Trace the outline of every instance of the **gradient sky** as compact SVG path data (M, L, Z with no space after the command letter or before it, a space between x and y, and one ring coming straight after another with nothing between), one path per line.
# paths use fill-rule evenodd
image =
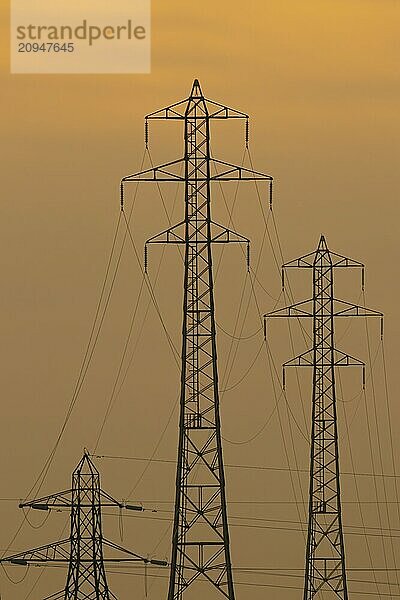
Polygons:
M187 3L157 0L152 2L152 71L150 75L39 75L9 75L9 13L6 1L1 3L1 70L2 192L0 228L2 288L0 314L2 403L1 468L2 498L26 497L54 443L65 414L82 361L118 217L120 178L140 169L143 153L143 115L187 96L194 78L199 78L206 96L251 114L251 153L255 168L275 176L274 212L285 261L312 251L323 232L331 249L366 263L366 304L385 313L385 351L396 460L400 451L397 433L399 415L396 380L400 329L398 263L400 5L397 0L280 0L244 3L217 2ZM225 463L292 468L292 478L285 472L227 469L233 562L236 567L302 568L305 542L301 533L286 530L304 521L303 497L307 492L307 474L294 471L307 468L311 389L308 375L300 375L301 399L293 372L288 380L288 406L282 402L261 434L248 444L232 444L252 438L273 410L275 403L267 359L263 354L240 386L222 396ZM144 321L149 296L142 294L129 351L138 343L138 352L108 420L98 448L100 454L149 458L166 426L178 394L179 373L152 305ZM41 491L42 495L66 488L84 446L93 450L114 382L141 279L139 267L127 243L101 335L78 402ZM344 393L339 407L342 467L345 472L393 473L379 324L370 323L368 337L363 322L339 330L340 347L368 362L368 340L374 369L365 397L359 394L359 373L343 376ZM124 544L140 553L170 556L169 518L174 484L173 465L151 464L135 488L132 499L159 510L159 514L125 519ZM393 567L400 555L397 538L363 537L363 526L400 528L397 505L378 511L373 503L362 508L344 502L344 522L351 533L346 539L349 567L369 566L368 547L375 567ZM233 332L242 290L249 313L240 312L238 333L250 334L260 326L256 305L252 301L240 250L228 248L216 281L217 320L225 330ZM261 251L258 276L272 298L258 286L261 312L271 310L280 291L280 279L268 241L262 244L264 227L254 187L241 187L234 210L234 226L253 240L254 265ZM169 248L164 255L159 278L155 281L162 250L151 248L150 273L164 318L176 346L180 346L182 270L178 253ZM230 388L244 375L262 342L262 334L234 346L221 330L218 335L221 386ZM168 225L157 188L143 186L137 196L131 227L140 253L144 240ZM146 462L101 459L96 462L103 474L103 487L119 498L126 497L141 474ZM150 151L155 164L176 158L182 154L181 125L166 123L151 126ZM243 126L223 123L213 128L213 153L220 158L239 163L243 155ZM36 531L26 524L10 548L17 551L56 540L67 516L51 514L45 526ZM371 502L396 499L395 479L387 478L386 498L381 479L359 478L359 498ZM281 322L270 327L270 341L276 367L293 355L287 326ZM1 549L7 548L21 520L16 502L1 500ZM121 600L144 595L143 577L110 575L110 587ZM237 598L300 598L301 590L237 585ZM15 587L1 574L0 588L5 600L25 600L40 571L32 568L23 583ZM155 455L161 459L175 459L178 417L175 410ZM337 282L337 296L363 304L357 273L345 274ZM63 587L64 573L44 573L29 599L41 598ZM302 578L240 575L236 580L302 587ZM173 221L182 219L182 196L173 186L165 192L165 203ZM310 295L310 281L304 272L291 280L296 301ZM350 581L351 597L367 600L375 587ZM149 598L165 597L166 579L151 579ZM355 502L358 493L353 479L344 475L343 498ZM213 210L219 222L228 219L220 191L216 189ZM106 517L107 537L120 541L117 518ZM292 504L238 504L241 500L286 501ZM302 351L302 338L294 328L295 351ZM381 592L399 594L399 587L381 585ZM269 220L272 241L280 263L275 230ZM16 580L25 573L14 566L7 571ZM236 188L226 190L227 203L232 206ZM373 578L371 574L351 574L350 579ZM238 346L229 379L225 374ZM237 526L242 522L265 527L261 529ZM29 519L40 525L42 515L32 514ZM122 224L116 246L120 247L124 231ZM378 581L387 581L385 572L377 574ZM388 579L397 584L395 573Z

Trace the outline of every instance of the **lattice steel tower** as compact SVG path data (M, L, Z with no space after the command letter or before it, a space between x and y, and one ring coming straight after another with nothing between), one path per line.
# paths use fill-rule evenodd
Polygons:
M146 245L152 243L182 244L184 248L184 289L182 358L179 437L171 566L168 600L181 599L190 587L192 591L200 590L207 599L221 596L234 600L225 491L225 481L221 441L213 283L212 248L214 243L242 242L249 244L248 239L211 220L211 181L266 180L270 186L272 177L210 158L210 120L215 119L246 119L246 139L248 134L248 115L207 99L203 95L199 82L195 79L189 98L146 116L146 140L149 119L170 119L184 121L184 158L125 178L122 183L129 181L182 181L185 188L185 215L183 221L147 241ZM183 166L183 174L178 170Z
M313 367L313 379L311 446L308 533L306 552L304 600L311 600L319 594L323 599L325 591L342 600L348 600L345 561L345 553L342 524L337 415L336 408L335 367L350 366L362 366L364 383L364 363L334 348L334 317L375 316L383 317L381 313L334 298L334 272L336 268L352 267L361 268L363 282L364 264L329 251L323 235L321 236L317 251L285 264L282 268L310 268L313 274L313 298L270 313L265 317L312 317L313 327L313 345L312 349L285 363L283 367Z
M101 489L99 473L86 451L73 473L71 489L21 504L21 508L29 507L33 509L48 511L71 508L71 525L70 536L63 540L6 557L0 561L23 565L68 564L68 574L64 590L47 597L46 600L118 600L108 587L104 563L137 562L150 563L161 566L167 566L166 561L150 560L140 556L104 538L102 531L102 507L124 508L134 510L141 510L141 508L119 502ZM111 558L104 558L104 548L112 549L116 555Z

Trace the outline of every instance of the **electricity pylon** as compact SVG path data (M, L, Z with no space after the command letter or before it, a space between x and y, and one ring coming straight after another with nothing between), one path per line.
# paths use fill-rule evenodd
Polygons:
M28 507L44 511L71 508L71 529L69 537L63 540L6 557L0 561L20 565L28 565L65 564L69 566L65 589L48 597L44 600L117 600L115 595L108 588L104 563L136 562L150 563L166 567L166 562L142 557L104 538L102 531L102 507L114 507L135 510L142 510L140 506L127 505L116 500L100 488L100 475L86 451L73 473L71 489L24 503L20 504L20 508ZM115 557L106 559L102 553L105 546L117 552Z
M365 381L363 362L337 349L334 344L334 321L336 317L375 316L383 317L382 313L334 298L334 270L338 268L353 267L362 269L362 283L364 279L364 264L329 251L324 236L321 236L317 251L285 264L282 268L310 268L313 274L313 298L267 314L265 318L280 317L313 318L313 348L285 363L282 367L313 367L312 421L308 529L305 572L304 600L311 600L320 592L322 597L325 591L342 600L348 600L345 561L345 551L342 524L337 416L335 382L335 368L347 366L361 366L363 370L363 386Z
M246 139L248 135L248 115L205 98L196 79L188 98L146 116L146 144L149 119L179 120L184 122L184 158L124 178L122 182L137 181L179 181L184 182L185 220L146 241L146 249L148 244L181 244L184 248L184 282L183 327L179 435L171 566L168 600L180 600L190 587L191 591L208 598L224 596L230 600L234 599L225 488L225 480L221 439L213 281L212 250L213 244L235 242L249 244L248 239L211 220L211 181L265 180L271 185L272 177L210 157L210 122L214 119L246 119Z

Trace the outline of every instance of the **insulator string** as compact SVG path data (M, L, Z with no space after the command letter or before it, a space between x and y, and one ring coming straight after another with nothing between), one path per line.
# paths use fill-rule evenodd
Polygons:
M148 120L149 119L145 118L145 146L147 150L149 146L149 127Z
M273 206L273 181L271 180L269 184L269 207L272 212Z

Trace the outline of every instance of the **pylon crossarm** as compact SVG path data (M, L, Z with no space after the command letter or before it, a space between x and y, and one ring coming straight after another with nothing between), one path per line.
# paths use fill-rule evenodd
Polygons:
M185 181L185 178L179 172L175 172L170 168L182 165L185 159L181 158L149 169L126 176L122 179L122 183L126 182L143 181Z
M325 255L328 259L332 267L353 267L360 268L364 271L365 264L329 250L327 246L324 236L321 236L317 250L301 257L285 263L282 268L312 268L315 260L317 256Z
M104 558L104 562L142 562L160 566L168 566L167 561L157 559L144 557L133 552L106 539L103 539L103 546L107 547L122 553L129 556L130 558L115 557L109 558Z
M49 510L52 508L60 507L58 508L67 507L71 507L72 488L64 491L29 501L30 502L24 502L19 504L19 508L30 508L38 510Z
M265 174L220 160L214 159L210 159L210 167L215 169L215 174L210 176L210 181L220 180L231 181L235 181L239 180L244 181L255 181L262 180L271 181L274 179L269 175ZM221 169L219 173L218 168Z
M315 257L315 252L312 252L301 257L288 262L282 265L282 269L291 268L312 268Z
M363 387L365 384L365 363L360 360L342 352L334 348L333 353L333 362L328 361L326 362L332 366L338 367L347 366L357 366L363 368ZM315 359L314 350L311 349L286 362L282 365L283 369L283 386L285 389L285 369L291 367L313 367Z
M100 503L101 507L112 507L125 508L125 507L124 503L117 500L107 493L102 490L100 490Z
M332 267L349 267L365 269L365 265L360 262L331 251L329 251L330 256L332 261Z
M169 228L150 238L145 242L145 245L152 244L166 243L177 244L185 244L185 222L181 220L181 222Z
M191 237L187 240L186 239L185 227L186 225L185 221L181 221L181 222L171 227L148 239L145 244L184 244L188 241L192 244L198 243L204 245L205 242L204 235L199 234L198 239ZM250 240L246 237L228 228L212 221L210 222L211 232L211 243L228 243L233 242L246 243L250 243Z
M214 118L221 119L229 119L233 118L240 119L249 119L249 115L243 112L229 107L219 103L218 102L205 99L209 112L209 118L214 119ZM213 108L215 110L209 110Z
M264 319L275 317L285 318L292 317L313 317L312 306L313 308L313 303L312 299L308 299L283 308L272 311L268 313L264 314Z
M333 301L333 316L336 317L344 316L351 317L359 316L368 317L379 317L383 318L383 313L381 312L341 300L335 299ZM291 317L313 317L313 300L309 299L283 308L272 311L263 315L265 319L276 317L286 318Z
M12 564L23 565L51 562L57 562L68 563L70 559L70 538L46 545L26 551L6 557L2 558L0 562L7 562Z
M282 366L282 387L284 391L286 388L286 367L313 367L314 353L312 349L311 349L286 362Z
M202 94L200 86L196 80L192 90L191 97L177 102L148 114L145 118L147 120L158 120L163 119L182 120L186 118L186 113L189 100L197 100L206 105L208 112L208 117L214 119L229 119L233 118L240 119L248 119L249 115L241 111L229 107L218 102L206 99ZM190 118L204 118L197 115L194 115Z
M148 260L148 251L147 246L153 244L199 244L199 248L204 247L205 242L204 237L198 232L191 235L187 241L186 221L183 221L175 225L150 238L145 242L144 253L144 263L145 271L147 274ZM246 237L216 223L210 222L211 230L211 243L243 243L247 244L247 267L249 270L250 264L250 240Z
M332 364L329 360L327 360L327 364L331 364L334 366L357 366L364 367L365 363L360 360L342 352L334 348L333 355L333 360ZM310 367L314 366L314 353L313 348L293 358L283 364L283 368L290 367Z
M343 352L334 348L334 366L354 366L365 367L365 363L362 361Z
M188 98L184 100L171 105L170 106L151 113L144 118L147 120L185 120L185 111L187 107ZM203 100L207 105L209 112L208 118L213 119L247 119L250 117L245 113L239 111L210 100L203 98ZM198 115L191 118L200 118Z
M240 180L243 181L270 181L274 180L271 176L249 169L223 161L215 159L210 159L210 167L214 167L216 172L208 178L207 176L202 177L197 176L197 181L213 181L217 180L234 181ZM178 159L140 172L138 172L127 176L122 179L122 182L153 181L161 182L170 181L185 181L185 177L178 172L174 172L172 168L183 164L185 159Z
M174 119L180 120L185 118L185 112L189 98L172 104L167 107L157 110L145 116L145 120ZM182 111L179 109L185 109Z
M70 508L73 505L72 500L72 489L64 491L27 502L21 503L19 504L19 508L30 508L38 510L48 511L54 509ZM110 507L115 506L120 508L124 508L123 503L118 501L104 491L100 490L100 498L102 499L101 504L102 507ZM81 504L81 508L93 506L91 503Z
M228 243L233 242L250 244L250 240L246 237L234 231L215 222L211 222L211 243Z
M126 549L123 547L118 545L113 542L106 539L103 539L103 545L117 551L121 552L130 556L134 559L140 561L147 561L147 559L137 554L130 551L130 550ZM113 561L114 559L108 559L109 561Z
M287 361L282 365L284 369L288 367L312 367L314 364L314 354L312 348L299 355Z
M341 317L339 316L348 317L362 316L365 317L379 317L383 318L383 313L381 312L341 300L335 299L333 301L333 316L336 317Z
M341 351L334 349L334 365L332 366L339 367L348 367L346 366L355 367L360 367L362 370L362 386L365 390L366 377L365 372L365 364L364 362Z

